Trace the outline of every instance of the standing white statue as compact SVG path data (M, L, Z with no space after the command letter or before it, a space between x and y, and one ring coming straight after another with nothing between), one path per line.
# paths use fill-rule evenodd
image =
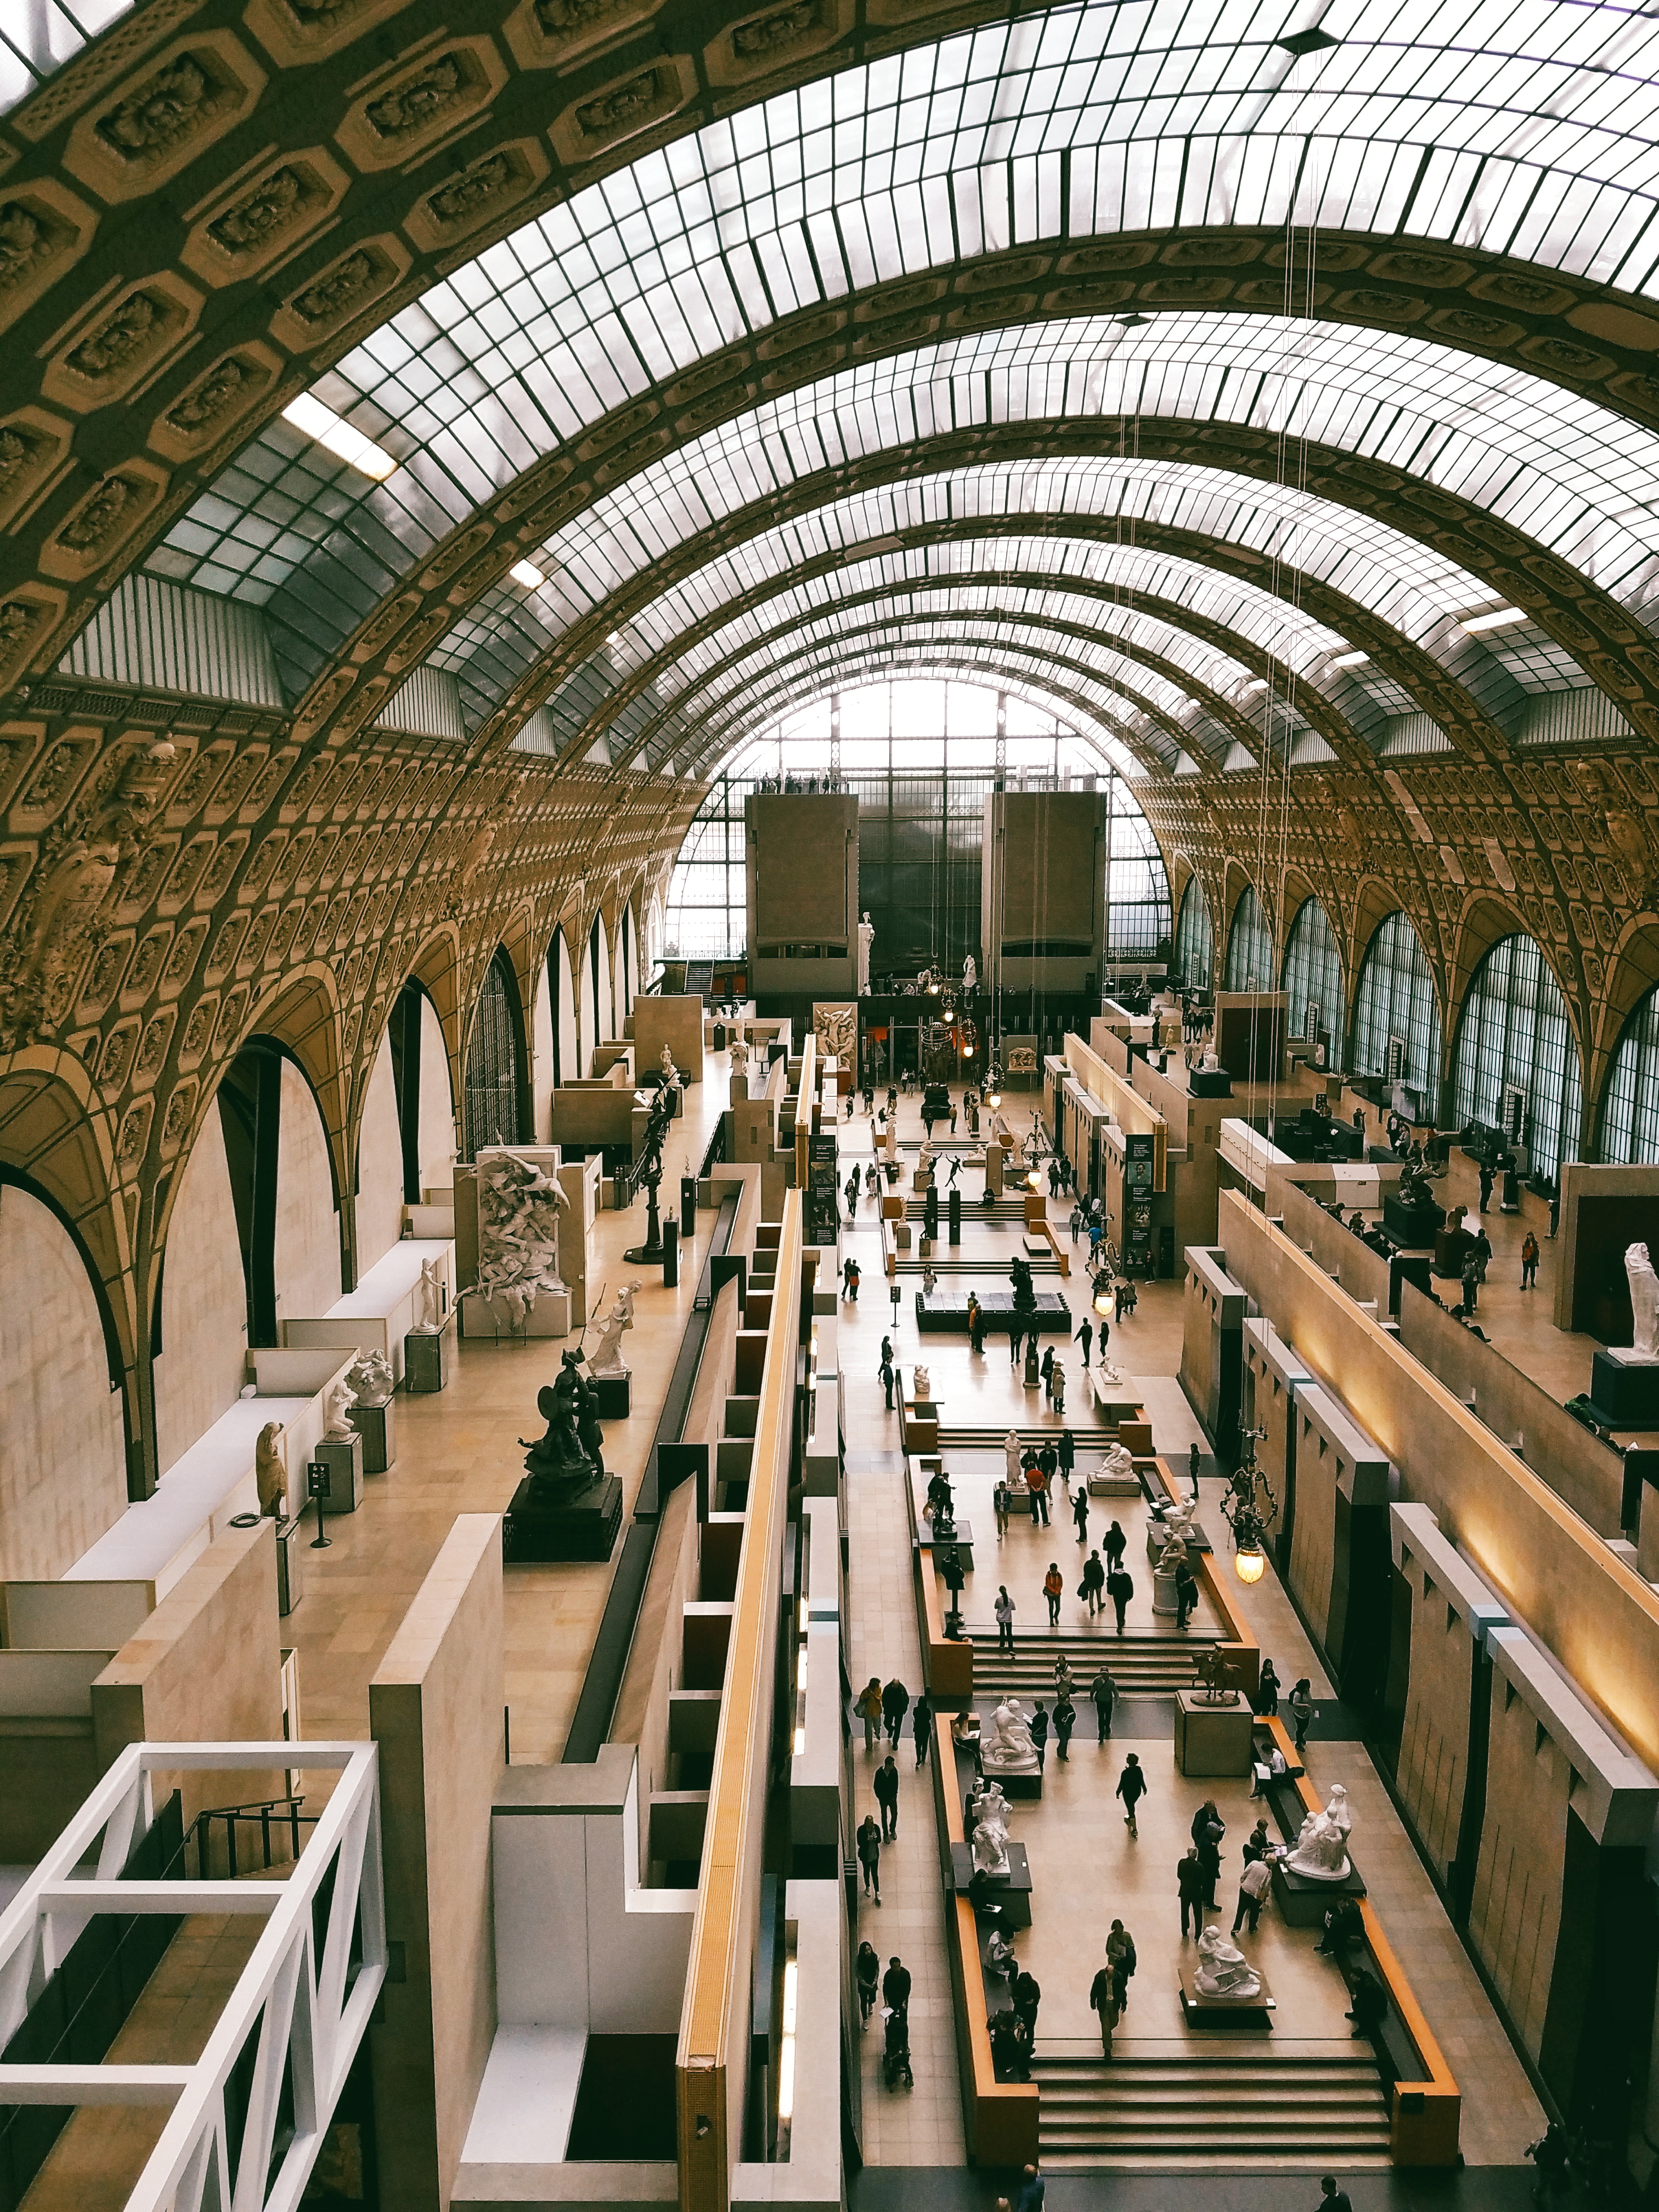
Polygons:
M866 910L861 915L856 933L858 945L857 964L857 987L859 995L871 995L870 973L871 951L875 933Z
M664 1043L659 1054L659 1070L662 1084L665 1087L674 1087L679 1085L682 1079L667 1044Z
M1633 1316L1633 1332L1631 1350L1638 1359L1659 1359L1659 1273L1656 1273L1646 1243L1635 1243L1626 1249L1625 1259Z
M1021 1464L1021 1446L1018 1432L1012 1428L1007 1433L1005 1440L1006 1480L1010 1489L1024 1489L1024 1484Z
M441 1264L436 1258L427 1258L421 1264L420 1295L422 1311L417 1327L422 1331L435 1332L440 1326L443 1279Z
M965 993L970 994L975 992L977 986L977 975L976 963L970 953L963 958L963 987Z
M1305 1817L1296 1844L1285 1862L1290 1869L1304 1877L1333 1883L1346 1881L1352 1869L1347 1850L1347 1832L1331 1810L1311 1812ZM1346 1790L1339 1810L1346 1815Z
M589 1369L591 1376L622 1376L630 1372L622 1352L623 1334L633 1328L633 1298L641 1285L637 1281L621 1286L614 1305L601 1324L601 1332Z

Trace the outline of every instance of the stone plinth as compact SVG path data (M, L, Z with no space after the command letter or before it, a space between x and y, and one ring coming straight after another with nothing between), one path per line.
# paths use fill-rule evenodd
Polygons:
M348 1443L324 1439L313 1448L308 1458L328 1465L331 1477L329 1496L319 1502L319 1511L330 1516L356 1512L362 1498L364 1462L363 1443L361 1435L355 1434Z
M608 1560L616 1540L623 1513L623 1485L617 1477L608 1474L568 1503L547 1503L537 1495L528 1475L519 1485L507 1514L503 1531L503 1558L509 1565Z
M1197 2030L1255 2027L1264 2032L1271 2032L1276 2003L1265 1977L1260 1978L1257 1991L1250 1997L1209 1994L1198 1990L1195 1968L1182 1964L1178 1973L1182 2012L1188 2027Z
M441 1391L447 1386L451 1338L457 1324L454 1310L437 1330L416 1329L406 1334L404 1340L404 1390L420 1395Z
M1626 1347L1597 1352L1593 1357L1590 1398L1595 1407L1607 1416L1610 1425L1623 1429L1659 1428L1659 1361L1640 1358Z
M362 1442L364 1473L369 1475L387 1473L396 1456L394 1401L391 1396L374 1401L362 1401L349 1413L349 1419Z
M592 1375L589 1379L596 1395L598 1416L603 1420L628 1419L631 1413L631 1370L625 1370L618 1375Z
M1175 1758L1180 1772L1189 1778L1241 1777L1250 1771L1254 1714L1249 1704L1241 1698L1236 1705L1211 1705L1202 1691L1179 1690L1175 1718Z
M1011 1838L1007 1849L1009 1872L1006 1877L991 1876L989 1903L1000 1910L1000 1924L1005 1930L1030 1926L1032 1881L1025 1845ZM951 1845L952 1887L956 1893L966 1897L975 1872L970 1844L953 1840Z
M502 1297L486 1298L475 1291L465 1293L460 1301L461 1332L471 1339L508 1340L526 1337L540 1340L562 1338L570 1334L572 1324L572 1297L568 1289L556 1291L543 1291L524 1316L522 1326L517 1324L513 1311Z

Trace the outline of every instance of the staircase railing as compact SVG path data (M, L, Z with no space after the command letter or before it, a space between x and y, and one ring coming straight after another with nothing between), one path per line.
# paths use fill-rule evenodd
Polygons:
M294 1859L298 1860L301 1848L301 1827L314 1826L319 1815L301 1813L304 1796L288 1796L234 1806L206 1809L198 1814L193 1825L198 1875L205 1879L209 1869L214 1822L225 1823L226 1855L229 1880L239 1880L238 1825L251 1826L257 1823L260 1831L264 1869L272 1867L273 1825L288 1827Z

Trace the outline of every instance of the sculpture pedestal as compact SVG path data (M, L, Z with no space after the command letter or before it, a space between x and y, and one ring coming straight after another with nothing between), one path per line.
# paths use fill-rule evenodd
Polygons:
M597 1399L597 1412L601 1419L621 1419L629 1418L631 1412L631 1371L624 1370L621 1375L593 1375L589 1378Z
M1034 1341L1028 1336L1025 1351L1023 1386L1027 1391L1041 1388L1041 1376L1039 1362Z
M1627 1347L1598 1352L1593 1357L1590 1398L1595 1407L1607 1416L1610 1426L1645 1429L1659 1426L1659 1361L1640 1358Z
M362 1441L364 1473L369 1475L387 1473L396 1456L393 1400L389 1397L374 1401L362 1401L350 1410L348 1418Z
M1326 1912L1342 1898L1364 1898L1366 1887L1351 1862L1350 1874L1341 1881L1325 1881L1303 1875L1290 1869L1283 1857L1273 1862L1273 1892L1286 1925L1302 1928L1322 1928Z
M1007 1847L1009 1873L1006 1877L991 1876L990 1904L1000 1909L1000 1924L1005 1930L1030 1927L1032 1882L1025 1845L1011 1838ZM966 1896L975 1872L970 1844L954 1840L951 1845L952 1887L957 1895Z
M1179 1615L1174 1571L1166 1572L1159 1566L1155 1566L1152 1577L1152 1607L1155 1616L1175 1619Z
M319 1513L333 1516L355 1512L362 1501L364 1465L363 1443L361 1435L354 1435L348 1443L325 1439L313 1447L309 1457L329 1466L331 1479L329 1497L319 1502Z
M1382 1207L1382 1224L1386 1233L1401 1246L1413 1249L1433 1248L1438 1237L1444 1233L1444 1211L1437 1201L1416 1206L1403 1203L1396 1195L1385 1196Z
M608 1560L615 1543L623 1514L623 1485L617 1476L606 1475L568 1504L549 1504L534 1496L532 1477L526 1476L515 1492L503 1523L503 1559L508 1564L551 1563Z
M1179 1969L1179 1986L1182 2013L1187 2026L1193 2030L1249 2027L1271 2033L1276 2003L1265 1977L1260 1978L1257 1991L1248 1998L1227 1995L1211 1995L1197 1989L1195 1969L1184 1964Z
M930 1520L921 1517L917 1523L915 1540L918 1547L941 1549L948 1542L955 1542L963 1575L973 1573L973 1539L970 1522L963 1518L957 1520L954 1537L945 1538L935 1534Z
M440 1392L447 1386L449 1340L457 1323L453 1310L437 1330L416 1329L404 1336L404 1389L414 1395Z
M1210 1704L1202 1692L1178 1690L1175 1723L1175 1755L1179 1771L1189 1778L1240 1777L1249 1772L1251 1765L1253 1712L1243 1698L1234 1705Z
M496 1340L564 1338L572 1328L572 1299L569 1291L542 1291L525 1316L520 1328L504 1298L486 1298L476 1291L469 1291L460 1299L461 1330L468 1338Z

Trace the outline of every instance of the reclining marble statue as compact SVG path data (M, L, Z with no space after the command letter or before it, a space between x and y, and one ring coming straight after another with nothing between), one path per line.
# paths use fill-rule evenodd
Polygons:
M1194 1978L1196 1989L1205 1996L1231 1997L1242 2000L1255 1996L1261 1990L1261 1978L1216 1922L1206 1927L1198 1940L1199 1963Z

